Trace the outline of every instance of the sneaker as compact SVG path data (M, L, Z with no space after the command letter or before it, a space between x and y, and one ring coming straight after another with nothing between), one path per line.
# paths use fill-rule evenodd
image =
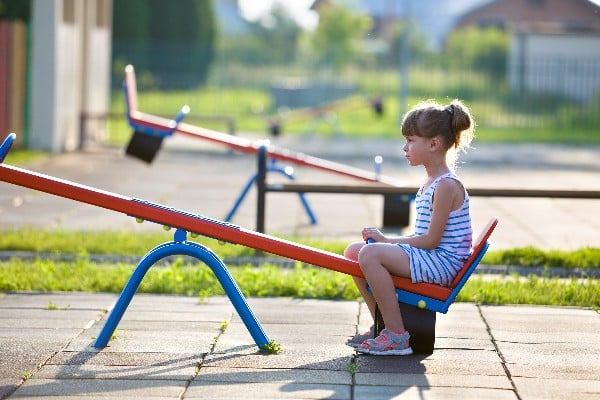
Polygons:
M409 355L413 353L412 349L409 344L410 335L407 331L401 335L396 334L386 329L383 329L378 337L364 341L360 346L356 348L356 351L363 353L375 355Z
M374 326L371 326L368 332L361 334L357 334L351 338L347 340L346 345L351 346L349 347L355 348L359 347L363 342L374 337Z

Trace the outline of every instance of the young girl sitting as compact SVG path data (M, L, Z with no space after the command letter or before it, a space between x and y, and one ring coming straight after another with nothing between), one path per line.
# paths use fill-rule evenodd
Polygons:
M372 326L369 332L356 335L347 341L348 345L363 353L379 355L407 355L413 353L409 342L410 336L404 326L391 276L409 277L414 282L427 282L448 286L469 255L472 241L472 233L468 194L465 188L453 171L457 150L468 148L473 136L474 122L468 109L460 100L455 100L445 107L434 102L423 102L406 114L402 123L402 133L407 141L403 149L410 166L423 165L427 174L427 179L416 194L416 210L415 233L409 236L389 237L376 228L368 227L362 230L363 241L351 243L344 252L345 257L357 260L366 279L353 278L373 318L377 304L386 326L375 339Z

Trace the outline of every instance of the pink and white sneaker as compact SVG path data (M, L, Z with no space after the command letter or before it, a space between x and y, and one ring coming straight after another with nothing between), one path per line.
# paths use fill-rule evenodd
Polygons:
M408 331L400 335L386 329L382 329L380 335L373 339L368 339L355 349L359 352L374 355L409 355L414 353L409 343L410 336Z

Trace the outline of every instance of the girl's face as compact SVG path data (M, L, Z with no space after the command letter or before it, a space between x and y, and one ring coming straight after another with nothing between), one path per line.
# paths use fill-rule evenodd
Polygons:
M431 139L415 135L405 136L406 142L403 148L406 157L409 163L409 165L414 166L422 165L429 159L431 146Z

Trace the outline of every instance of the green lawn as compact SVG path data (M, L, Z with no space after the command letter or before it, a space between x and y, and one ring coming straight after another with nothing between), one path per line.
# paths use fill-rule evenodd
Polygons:
M62 230L47 230L28 227L17 229L0 231L0 251L12 250L39 253L74 254L78 255L97 254L141 256L156 245L172 240L171 234L158 229L154 232L138 232L134 235L125 231L91 231L81 232ZM572 251L544 250L529 247L498 251L491 250L486 253L482 263L493 265L508 265L538 267L589 268L600 268L600 248L584 248ZM256 251L248 247L220 242L216 240L200 236L192 240L213 249L221 258L239 258L255 256ZM309 237L286 237L286 239L335 253L341 254L347 243L333 239L313 239Z
M120 292L134 268L133 264L121 262L109 263L96 263L91 261L87 254L116 254L140 257L153 247L172 239L164 232L132 234L112 231L90 232L55 231L24 228L12 231L3 231L0 237L0 250L14 250L75 256L73 262L39 258L31 262L15 258L0 263L0 291L65 291ZM491 304L541 304L600 308L600 281L592 279L581 280L534 276L525 277L501 276L491 280L474 275L459 295L458 300ZM349 276L328 270L295 263L293 267L281 267L267 262L258 266L248 265L230 267L230 272L246 296L287 296L303 298L358 299L359 295ZM140 289L141 292L178 294L202 297L225 294L210 269L202 264L184 264L181 258L170 264L162 263L149 270ZM489 251L481 262L488 264L600 269L600 248L586 248L571 252L545 251L529 248L501 251ZM198 237L195 241L210 248L222 258L242 258L256 255L254 250L243 246L220 243L213 239ZM295 241L311 246L338 253L343 251L345 243L333 240L312 240L308 238L289 238Z
M206 88L199 90L165 92L149 91L139 93L139 108L145 112L165 116L175 116L181 107L187 104L191 109L188 119L203 127L227 133L227 125L223 121L203 120L203 116L225 115L234 118L237 132L258 132L268 136L269 119L276 117L281 119L283 135L314 134L329 136L339 134L350 137L382 137L399 138L400 108L397 97L392 95L384 96L384 112L382 116L377 116L370 106L367 98L362 101L355 96L348 109L340 108L322 118L316 118L300 111L292 111L288 114L279 114L270 110L271 106L268 93L264 90L252 89ZM476 101L471 107L477 123L476 140L482 142L537 143L563 143L583 145L589 144L600 145L600 135L591 128L558 126L552 123L556 110L550 110L545 114L534 116L524 114L520 115L513 110L506 110L495 103ZM125 119L120 117L109 121L110 142L120 146L127 142L131 134ZM117 114L124 113L124 101L121 92L116 92L111 99L111 112ZM415 97L409 99L409 104L415 105L420 99ZM477 118L478 114L493 114L482 120ZM449 101L441 97L440 102ZM519 124L514 121L526 121Z
M95 264L83 256L72 262L59 262L46 260L26 261L15 259L0 263L0 291L55 291L120 292L135 267L130 264ZM592 279L578 280L530 276L526 278L511 276L499 277L492 280L473 275L459 294L458 301L488 304L533 304L600 308L600 281ZM297 265L292 268L284 268L264 263L259 267L245 266L228 268L245 296L266 297L282 296L287 297L352 300L359 299L359 294L350 276L319 268ZM185 266L180 260L168 265L160 265L150 269L141 284L138 292L173 294L204 297L225 294L211 270L203 264Z

